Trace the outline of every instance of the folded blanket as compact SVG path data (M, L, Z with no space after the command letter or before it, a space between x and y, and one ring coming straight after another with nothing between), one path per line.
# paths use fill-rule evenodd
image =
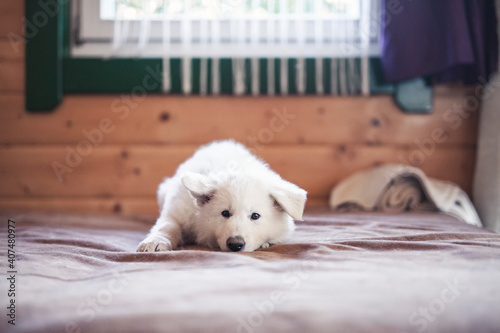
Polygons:
M404 165L398 165L388 164L354 174L340 183L332 190L330 198L330 207L340 211L375 211L394 212L417 211L432 211L445 213L453 216L471 225L481 226L481 222L473 205L465 192L455 184L427 177L420 169Z

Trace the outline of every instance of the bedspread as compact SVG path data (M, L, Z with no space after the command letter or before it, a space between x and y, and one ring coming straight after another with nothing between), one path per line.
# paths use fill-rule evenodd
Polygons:
M30 213L2 214L1 247L2 300L1 332L8 332L306 332L500 332L500 235L441 214L401 214L373 213L339 214L322 209L307 212L294 233L285 243L250 253L232 253L211 250L197 246L188 246L181 250L161 253L136 253L135 249L154 222L154 217L92 216ZM7 218L15 221L15 297L5 297L11 282L7 258ZM15 302L15 326L8 323L9 305L10 298Z

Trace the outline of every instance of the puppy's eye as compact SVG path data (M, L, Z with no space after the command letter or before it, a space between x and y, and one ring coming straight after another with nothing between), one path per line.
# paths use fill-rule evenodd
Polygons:
M221 215L226 218L229 218L230 216L230 212L227 210L225 210L221 212Z
M252 213L251 218L252 220L256 220L260 218L260 214L256 213Z

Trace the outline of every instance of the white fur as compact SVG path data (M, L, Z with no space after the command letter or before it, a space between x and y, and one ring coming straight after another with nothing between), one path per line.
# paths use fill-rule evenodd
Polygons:
M158 201L160 208L160 216L148 235L139 245L137 251L148 252L173 250L184 244L197 244L228 251L227 238L239 236L243 239L245 244L242 251L252 251L278 243L294 229L293 219L301 220L306 200L306 192L295 185L284 180L264 163L249 152L243 145L232 140L214 142L202 147L190 158L180 165L173 177L165 179L158 189ZM261 214L258 220L250 219L253 213ZM226 209L232 215L228 218L221 215Z

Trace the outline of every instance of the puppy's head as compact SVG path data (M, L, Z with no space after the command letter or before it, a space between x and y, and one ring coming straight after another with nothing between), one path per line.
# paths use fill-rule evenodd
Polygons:
M295 185L285 181L278 177L271 179L261 179L240 174L230 175L226 177L211 177L189 172L182 177L182 182L197 203L202 225L197 226L198 230L198 241L210 243L209 239L214 237L219 248L225 251L253 251L261 247L280 242L287 234L293 230L293 219L301 221L306 199L306 192Z

